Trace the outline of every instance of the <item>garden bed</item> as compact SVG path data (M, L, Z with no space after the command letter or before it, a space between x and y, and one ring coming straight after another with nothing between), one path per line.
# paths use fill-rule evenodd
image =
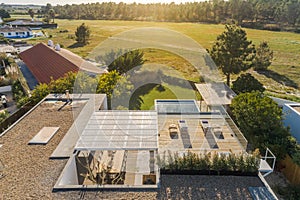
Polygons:
M256 176L258 175L258 171L254 172L233 171L223 170L219 171L219 172L215 170L176 170L160 169L160 173L166 175L213 175L230 176Z

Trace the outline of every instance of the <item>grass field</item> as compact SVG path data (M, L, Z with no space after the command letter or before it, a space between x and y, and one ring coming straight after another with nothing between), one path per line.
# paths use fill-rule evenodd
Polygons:
M224 31L224 25L189 23L142 22L136 21L117 21L95 20L62 20L56 19L55 22L59 24L59 29L45 30L54 42L60 44L64 47L81 56L87 57L92 50L107 38L119 33L136 28L147 27L158 27L170 29L181 33L191 38L198 43L205 49L210 48L217 36ZM274 52L274 57L272 65L267 73L258 73L251 70L249 72L264 84L269 91L284 94L286 93L299 95L300 77L300 34L285 32L275 32L250 29L245 29L249 40L252 40L255 45L258 45L260 41L268 41L271 48ZM144 49L146 62L154 63L158 63L171 66L182 73L189 80L197 81L198 77L191 64L184 59L169 52L157 50ZM74 34L77 27L83 23L90 27L91 33L91 39L89 44L83 47L76 47L75 43ZM29 41L32 43L45 42L50 38L35 38ZM69 32L60 33L65 29ZM233 79L238 76L232 76Z

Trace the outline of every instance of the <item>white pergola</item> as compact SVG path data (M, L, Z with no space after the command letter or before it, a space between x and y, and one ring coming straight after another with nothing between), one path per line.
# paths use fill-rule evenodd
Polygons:
M154 111L96 111L92 115L83 131L83 132L76 144L75 150L87 150L91 151L98 150L154 150L158 149L158 138L157 117L157 113Z
M226 84L221 82L216 82L218 83L197 84L195 84L197 89L200 93L202 97L206 104L206 105L211 106L230 105L231 103L231 101L236 95Z

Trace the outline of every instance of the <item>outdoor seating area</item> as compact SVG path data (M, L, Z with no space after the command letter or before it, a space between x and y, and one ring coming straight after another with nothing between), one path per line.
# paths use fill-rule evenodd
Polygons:
M159 180L159 171L156 162L156 154L158 146L157 113L152 111L109 111L96 111L92 113L85 126L73 149L75 153L69 160L61 174L54 188L56 189L75 188L79 189L84 185L90 188L116 188L120 187L124 188L128 187L135 188L157 188ZM77 177L70 182L70 176ZM176 129L176 126L170 126L171 129Z
M107 188L128 187L146 187L156 188L157 186L159 176L158 172L158 168L155 163L155 151L137 150L98 150L96 151L80 151L70 159L62 173L54 188L56 189L71 188L80 188L84 185L90 188L103 187Z
M159 144L159 153L163 154L167 152L179 152L190 151L200 153L211 152L215 151L220 152L230 152L238 154L246 151L241 144L233 131L224 119L221 118L221 116L213 116L209 117L198 115L170 115L166 118L162 116L158 115ZM170 136L170 128L175 127L180 127L184 126L186 128L176 129L179 137L175 139ZM184 117L185 125L179 122L183 120Z
M86 185L92 185L96 183L103 185L104 184L124 184L124 173L125 171L124 164L126 161L126 155L125 151L97 151L89 153L90 152L80 152L76 158L76 163L78 171L77 173L78 175L79 184Z
M170 136L172 139L178 139L178 129L176 124L170 124L169 128Z

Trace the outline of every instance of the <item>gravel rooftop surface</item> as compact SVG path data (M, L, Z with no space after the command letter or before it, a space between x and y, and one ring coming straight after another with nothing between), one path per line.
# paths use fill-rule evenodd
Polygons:
M84 199L166 199L235 199L239 200L251 198L248 188L250 186L254 187L263 185L258 177L218 176L161 175L161 187L157 190L143 190L99 191L63 191L53 192L52 189L56 182L68 159L54 160L48 159L70 127L74 120L72 108L68 105L59 111L57 111L62 105L62 103L43 103L33 111L8 132L4 136L0 137L0 144L4 144L0 149L0 159L6 167L3 172L4 176L0 180L0 199ZM44 126L58 126L60 129L47 145L28 145L28 141L32 139Z

